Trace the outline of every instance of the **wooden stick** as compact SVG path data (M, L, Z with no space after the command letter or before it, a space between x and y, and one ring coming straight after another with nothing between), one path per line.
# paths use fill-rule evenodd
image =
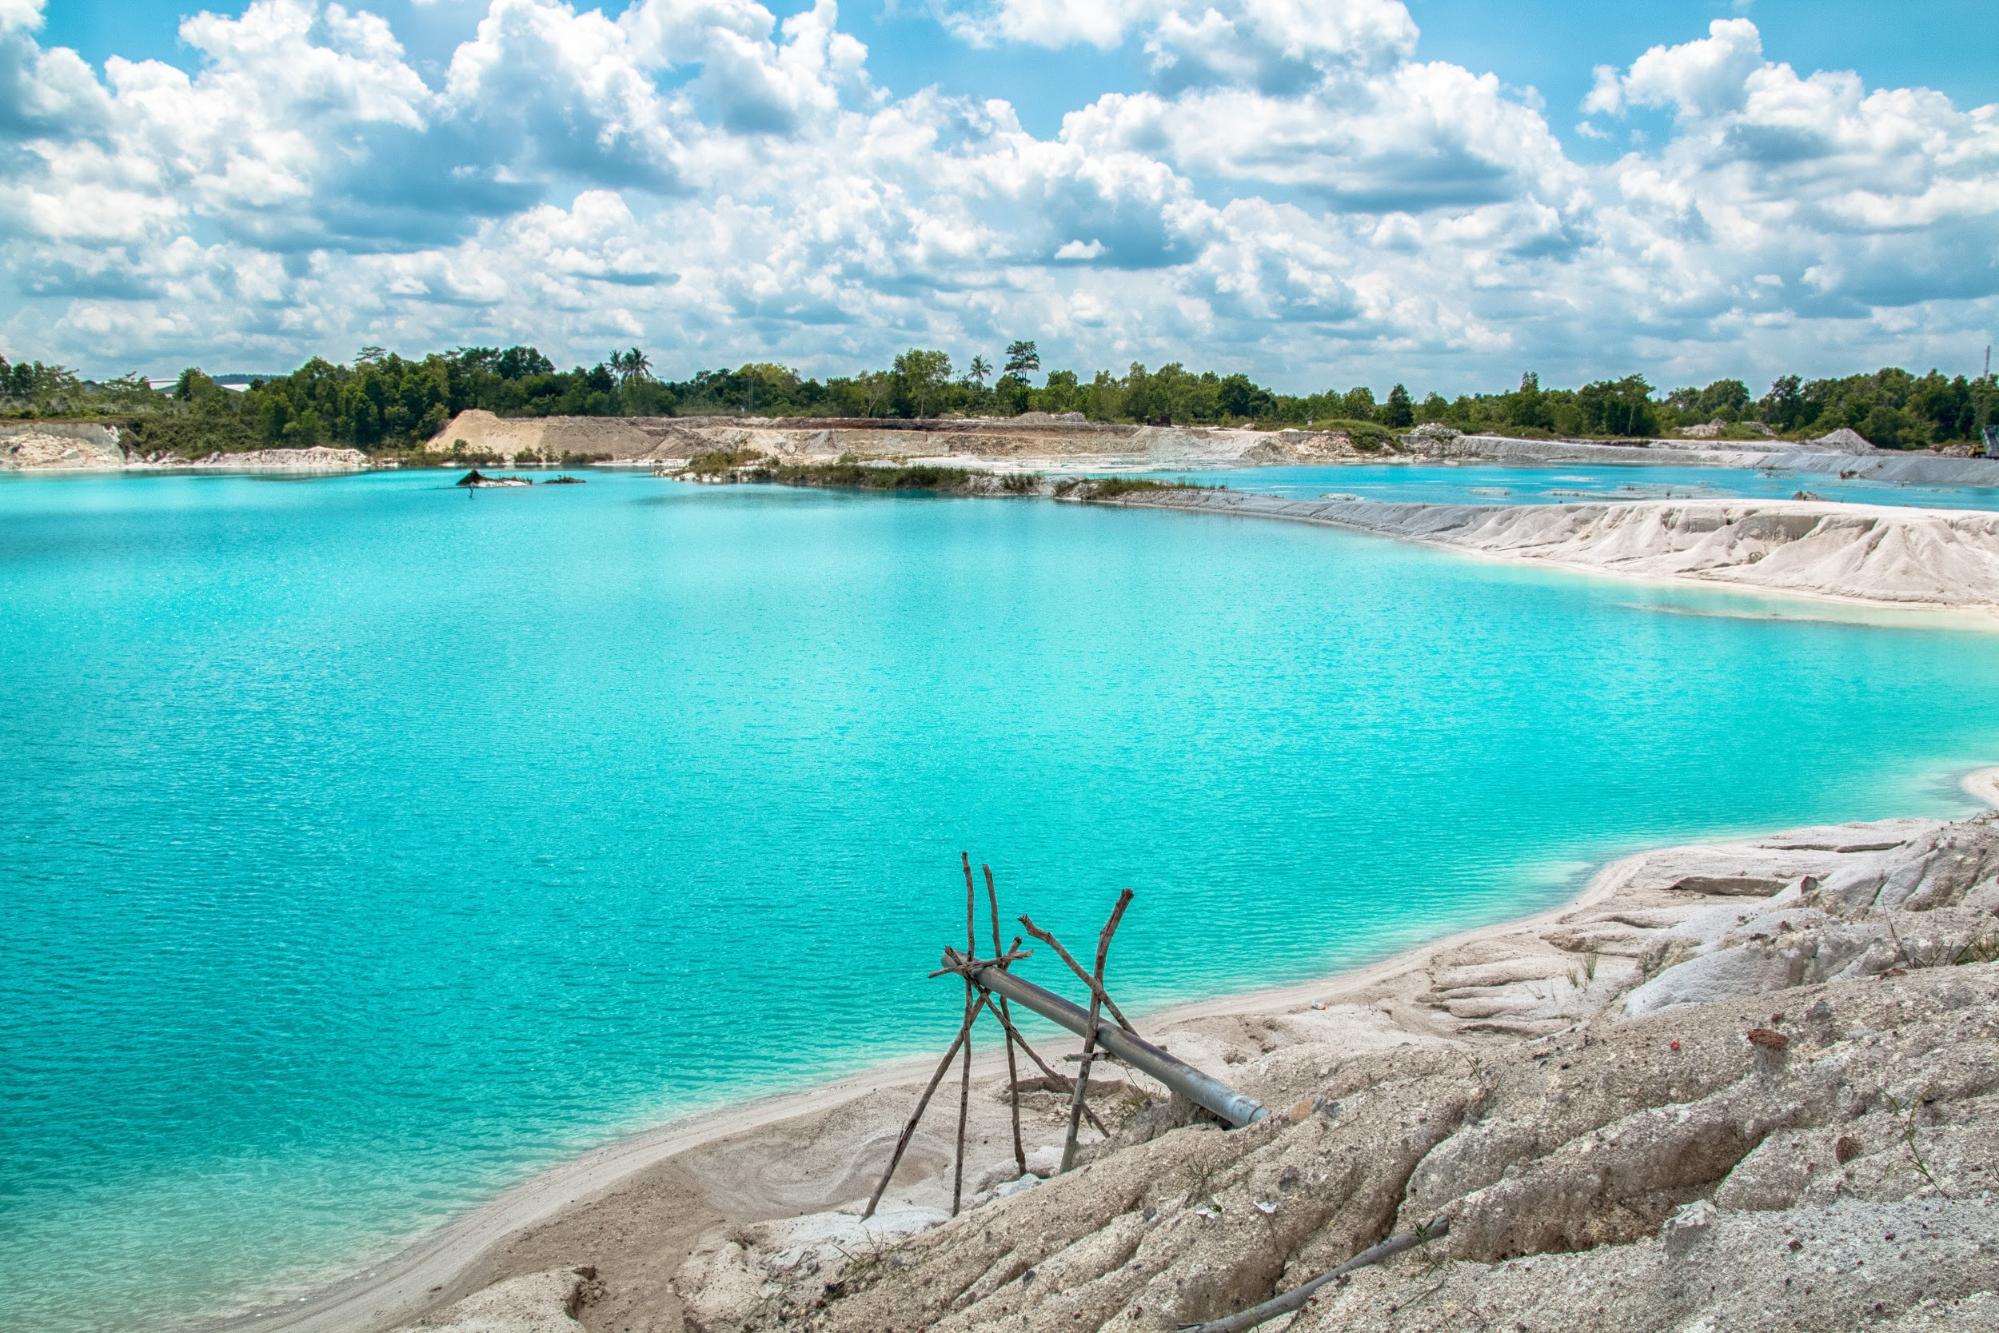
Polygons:
M1019 1034L1019 1029L1013 1026L1013 1020L1001 1013L1000 1020L1011 1037L1020 1044L1018 1048L1027 1053L1027 1059L1031 1059L1034 1067L1043 1073L1049 1082L1054 1084L1056 1093L1075 1087L1075 1080L1048 1064L1032 1046L1027 1044L1027 1039ZM1097 1114L1085 1105L1083 1112L1089 1119L1089 1125L1107 1139L1112 1132L1103 1127L1103 1121L1097 1118Z
M1108 999L1102 983L1111 938L1132 898L1132 891L1128 888L1122 891L1115 907L1100 935L1091 982L1092 997L1087 1028L1078 1075L1074 1086L1060 1171L1065 1173L1073 1167L1077 1151L1081 1114L1087 1094L1087 1083L1096 1046L1100 1007Z
M1330 1283L1359 1269L1382 1261L1406 1250L1448 1234L1450 1224L1447 1218L1439 1217L1413 1231L1395 1235L1353 1257L1330 1271L1286 1293L1229 1317L1180 1327L1193 1333L1238 1333L1302 1308L1317 1292Z
M893 1176L933 1095L958 1052L959 1046L965 1042L974 1015L968 1014L963 1021L957 1035L939 1063L900 1134L889 1165L862 1215L863 1220L872 1217L884 1192Z
M1008 1089L1013 1150L1019 1175L1026 1175L1026 1157L1022 1136L1016 1058L1008 1002L1003 996L999 998L998 1015L1002 1022L1008 1069ZM1014 958L1021 956L1015 951L1002 951L996 891L990 864L981 863L988 896L992 937L997 965L1004 970Z
M964 979L967 1038L963 1045L961 1079L951 1216L958 1216L961 1207L971 1074L972 1053L969 1028L985 998L967 974ZM976 959L976 894L968 853L960 852L966 884L967 958L968 965Z
M1023 916L1018 920L1031 936L1052 948L1082 982L1092 990L1093 1002L1101 1002L1119 1026L1136 1035L1136 1030L1103 989L1076 961L1052 934L1035 926L1029 917Z
M1013 950L992 959L970 959L960 956L956 950L947 946L944 953L944 964L927 975L927 980L950 974L967 975L972 971L992 965L1006 966L1012 962L1032 957L1033 951Z

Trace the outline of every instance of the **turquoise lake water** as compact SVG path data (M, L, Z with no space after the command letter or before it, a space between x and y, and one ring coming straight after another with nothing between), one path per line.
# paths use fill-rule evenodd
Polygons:
M1295 498L1313 498L1333 492L1381 501L1468 504L1520 504L1577 502L1593 499L1691 498L1743 498L1790 499L1801 491L1830 501L1957 509L1999 510L1999 488L1970 486L1917 486L1795 473L1695 466L1588 465L1555 463L1526 466L1374 464L1164 471L1153 475Z
M583 1148L720 1098L797 1086L881 1057L937 1048L958 1018L956 993L923 975L962 928L957 851L992 861L1007 905L1086 938L1125 884L1138 890L1111 962L1128 1007L1310 976L1443 931L1550 906L1606 857L1699 834L1968 808L1953 776L1999 755L1999 635L1768 617L1800 605L1528 570L1306 525L1050 504L685 486L644 476L593 475L585 486L467 493L436 472L302 480L185 475L0 481L0 862L0 1327L66 1331L159 1326L272 1298L380 1257L434 1223Z

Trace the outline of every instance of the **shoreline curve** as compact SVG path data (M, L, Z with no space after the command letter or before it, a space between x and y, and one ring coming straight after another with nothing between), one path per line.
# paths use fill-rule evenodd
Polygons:
M683 1154L801 1117L824 1115L877 1093L920 1084L933 1061L928 1055L885 1061L848 1075L789 1092L758 1097L724 1112L690 1112L547 1168L428 1233L388 1258L287 1302L219 1318L200 1318L179 1326L191 1333L318 1333L392 1329L424 1317L468 1293L454 1289L487 1254L506 1241L617 1189L644 1171ZM1722 834L1709 841L1652 846L1611 860L1592 869L1579 892L1542 910L1444 934L1394 951L1378 959L1299 981L1174 1003L1140 1015L1150 1029L1349 1000L1433 957L1485 939L1544 925L1613 896L1624 887L1629 869L1665 852L1706 847L1751 836L1776 836L1780 829L1758 835ZM1965 771L1955 784L1964 795L1991 809L1999 809L1999 764ZM973 1061L975 1078L985 1079L1004 1072L1004 1058L990 1053Z

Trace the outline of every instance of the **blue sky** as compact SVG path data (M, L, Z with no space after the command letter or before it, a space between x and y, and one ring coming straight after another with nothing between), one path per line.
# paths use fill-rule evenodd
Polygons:
M1992 62L1978 55L1999 48L1999 7L1982 0L1937 0L1897 7L1889 22L1878 0L1647 0L1621 5L1583 5L1574 0L1410 0L1407 7L1423 33L1423 55L1497 73L1511 83L1535 87L1555 106L1572 107L1587 93L1595 65L1626 62L1643 49L1696 36L1711 19L1750 15L1782 58L1809 69L1859 69L1875 84L1931 86L1970 106L1999 96ZM1130 49L1008 47L981 49L948 39L919 0L876 2L843 5L842 24L868 44L876 80L903 95L933 84L959 94L1008 97L1036 132L1053 132L1084 91L1142 89L1146 79ZM244 4L190 4L173 0L62 0L47 7L44 43L71 47L96 64L113 55L174 61L187 54L177 35L182 18L201 9L240 15ZM385 0L364 6L387 17L416 60L441 67L486 7L483 0ZM780 19L811 6L793 0L766 6ZM600 8L616 15L630 6L615 2Z
M1999 48L1995 7L1956 0L1883 8L1850 0L1675 0L1602 7L1542 0L816 0L640 0L598 8L555 0L273 0L200 7L131 0L0 0L0 353L64 360L94 373L279 367L377 342L409 353L462 342L533 341L566 362L638 343L665 372L767 357L825 374L877 362L908 344L943 346L961 360L1018 336L1038 337L1051 360L1086 368L1172 360L1251 372L1293 390L1405 379L1450 390L1501 385L1534 368L1552 381L1640 371L1660 383L1907 364L1969 370L1999 324L1999 123L1988 53Z

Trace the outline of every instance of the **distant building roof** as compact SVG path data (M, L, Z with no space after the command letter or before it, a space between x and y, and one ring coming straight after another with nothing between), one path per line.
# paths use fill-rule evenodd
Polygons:
M164 378L148 377L145 381L150 388L158 392L169 392L179 383L179 375ZM247 391L251 384L246 380L242 382L233 382L222 380L215 380L218 386L230 391L239 392Z

